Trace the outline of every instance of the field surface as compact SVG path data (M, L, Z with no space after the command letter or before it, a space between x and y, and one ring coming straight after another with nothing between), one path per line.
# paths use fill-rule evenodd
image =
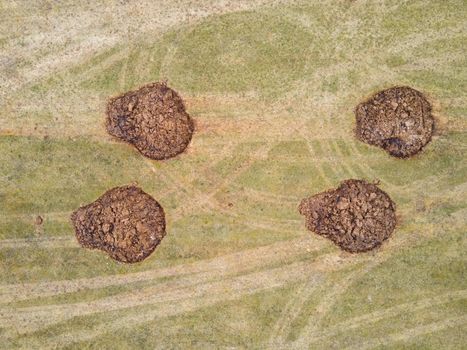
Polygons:
M0 0L0 349L136 349L463 349L467 341L467 96L467 3L461 0L329 1L246 0L40 1ZM168 234L154 253L145 261L131 265L119 264L100 252L79 247L69 217L73 210L96 199L109 188L135 182L160 202L167 214ZM397 204L398 224L392 238L376 251L358 255L345 254L327 240L307 231L297 209L300 199L333 187L348 178L376 180ZM187 110L196 121L196 132L187 152L169 161L151 161L104 132L105 107L108 97L163 79L185 99ZM354 138L354 106L382 88L406 84L427 94L436 116L436 134L422 153L408 160L394 159L378 148L365 145Z

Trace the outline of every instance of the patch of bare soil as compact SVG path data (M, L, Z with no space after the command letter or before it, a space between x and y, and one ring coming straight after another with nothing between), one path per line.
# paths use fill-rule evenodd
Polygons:
M392 233L396 225L395 204L388 195L374 184L368 183L362 180L355 180L351 179L342 182L338 188L323 192L302 200L299 207L299 212L306 217L306 227L310 230L331 240L343 250L351 252L363 252L371 250L381 245Z
M183 101L179 95L165 84L159 82L146 85L135 91L131 91L110 100L107 106L107 131L112 135L135 146L144 156L158 160L171 158L183 152L191 141L194 130L194 123L186 111Z
M43 224L43 218L39 215L35 218L34 222L36 226L39 226Z
M395 87L379 92L368 100L358 105L355 112L357 121L356 134L357 138L366 143L381 147L394 157L406 158L417 154L431 139L434 127L434 119L431 113L431 105L422 93L409 87Z
M91 204L81 207L70 216L75 229L77 240L83 247L105 251L114 259L121 262L132 263L141 261L152 253L165 235L165 215L163 209L157 201L141 189L135 186L115 187L108 191Z

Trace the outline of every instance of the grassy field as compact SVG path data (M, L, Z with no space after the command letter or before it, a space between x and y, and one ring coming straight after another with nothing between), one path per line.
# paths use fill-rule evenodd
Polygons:
M370 1L176 0L160 1L27 1L0 0L0 348L136 349L461 349L467 342L467 160L467 55L467 5L463 0ZM135 182L162 203L168 219L168 234L155 252L141 264L121 265L100 252L79 247L68 216L79 206L93 201L109 188ZM343 253L329 241L307 231L297 209L301 198L331 188L348 178L376 180L397 204L398 226L391 239L375 252L357 255ZM137 151L105 134L105 105L108 97L156 80L165 80L184 97L188 111L196 121L196 132L187 152L172 160L158 162L143 158ZM409 85L425 93L433 104L437 133L422 153L409 160L394 159L379 149L358 142L354 137L354 106L374 92L395 85ZM34 224L38 214L45 220L41 226Z

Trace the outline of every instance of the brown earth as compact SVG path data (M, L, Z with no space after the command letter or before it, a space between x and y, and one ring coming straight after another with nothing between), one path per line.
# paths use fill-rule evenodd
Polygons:
M351 179L343 181L337 189L329 190L302 200L299 207L299 212L306 217L306 227L310 230L331 240L343 250L351 252L363 252L371 250L381 245L392 233L396 224L395 205L389 196L375 185L364 181Z
M135 146L144 156L158 160L171 158L183 152L190 142L194 131L194 123L186 111L183 101L179 95L165 84L158 82L146 85L135 91L131 91L110 100L107 106L107 130L110 134Z
M39 226L43 224L43 218L39 215L37 216L36 217L34 221L35 225Z
M357 138L366 143L378 146L384 149L393 156L402 158L406 158L414 155L421 151L424 146L431 140L434 126L434 119L431 113L432 108L430 104L423 94L416 90L409 87L395 87L379 92L366 101L358 105L355 112L357 121L356 134Z
M75 229L77 240L83 247L102 250L108 253L112 258L121 262L132 263L143 260L152 253L165 235L165 217L163 209L156 200L136 186L115 187L108 191L91 204L81 207L70 216Z

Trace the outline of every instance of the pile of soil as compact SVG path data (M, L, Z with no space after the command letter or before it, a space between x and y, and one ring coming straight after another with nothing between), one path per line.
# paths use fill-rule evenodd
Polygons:
M431 113L431 106L422 93L409 87L394 87L389 89L379 92L365 102L358 105L355 112L357 121L356 134L357 138L364 142L381 147L394 157L406 158L416 154L431 140L434 126L434 119Z
M190 142L194 131L194 123L186 111L183 101L178 94L164 83L151 83L135 91L131 91L110 100L107 106L107 130L110 134L135 146L144 156L158 160L171 158L183 152Z
M139 188L134 186L125 186L111 189L104 194L94 202L78 209L72 214L71 219L73 223L78 241L83 247L103 250L116 260L127 263L140 262L152 253L165 235L165 217L163 209L156 200Z
M317 194L309 198L303 199L299 207L299 212L306 217L306 227L310 230L331 240L343 250L351 252L363 252L371 250L381 245L392 233L396 225L395 204L387 194L375 185L361 180L350 179L342 182L338 188Z

